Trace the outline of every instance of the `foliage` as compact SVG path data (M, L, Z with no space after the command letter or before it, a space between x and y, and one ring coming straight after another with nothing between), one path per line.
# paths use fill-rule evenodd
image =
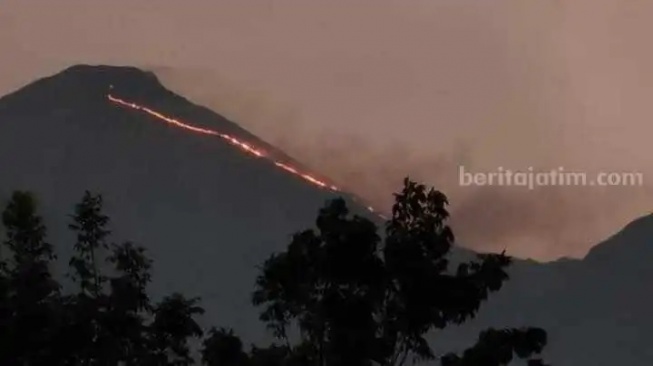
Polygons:
M255 304L264 307L260 317L283 343L288 343L288 331L294 324L301 332L299 343L306 351L312 365L402 365L408 360L433 360L437 358L426 338L435 330L462 323L474 316L491 292L498 291L508 277L506 271L511 259L503 254L479 255L477 260L460 264L452 272L447 258L454 241L454 235L446 223L448 216L446 195L406 179L403 190L395 195L396 202L382 241L374 224L365 218L350 215L343 200L335 200L321 210L316 222L316 230L307 230L296 234L285 252L271 256L264 265L253 298ZM527 335L510 329L512 337L500 338L508 346L516 344L529 347L516 348L518 357L526 358L541 350L542 343L531 344L522 340ZM489 331L480 340L481 344L487 343L486 338L496 333ZM479 354L477 345L468 354ZM443 365L454 357L442 358Z
M0 265L0 281L2 285L1 325L2 349L0 349L0 364L6 364L11 360L19 364L35 364L46 361L49 355L47 346L54 335L52 325L56 323L56 318L49 308L49 303L58 296L59 286L53 279L49 269L49 264L54 258L52 245L46 242L46 230L41 217L36 214L36 202L33 196L27 192L15 192L2 215L2 220L6 233L6 238L3 243L9 254Z
M205 311L199 306L200 299L173 293L154 303L148 293L152 263L144 248L129 242L117 244L111 242L110 219L104 212L103 198L86 191L74 210L69 227L75 235L74 252L69 261L69 276L77 286L73 293L64 293L50 271L56 258L34 198L29 192L15 192L1 214L5 237L0 252L0 365L13 365L184 366L196 363L191 345L193 339L203 339L199 353L201 363L208 366L333 366L402 365L409 361L438 360L443 366L506 365L516 358L527 360L531 366L545 365L541 360L533 358L546 344L546 332L537 328L487 330L480 335L477 343L461 354L436 354L427 341L434 331L467 321L474 316L491 292L498 291L506 280L510 258L502 254L479 255L476 260L452 267L447 259L454 242L454 235L448 225L447 199L444 194L406 179L403 190L395 195L396 202L382 238L375 223L350 213L343 199L332 200L320 210L314 228L294 234L286 250L272 255L262 266L252 298L253 304L262 308L260 317L280 342L266 347L253 346L248 350L231 329L212 328L204 332L195 319ZM289 335L292 330L299 330L298 340Z
M201 335L201 330L192 317L204 310L195 305L199 299L188 299L178 294L165 298L159 304L152 304L147 293L147 286L150 281L151 262L146 256L145 250L130 243L109 244L108 216L104 215L102 197L86 192L75 208L69 227L76 235L74 254L69 261L70 277L78 286L78 293L62 294L58 283L52 278L51 267L55 258L51 245L45 241L46 231L42 218L36 213L36 201L28 192L15 192L3 212L2 219L6 237L3 248L10 256L1 258L0 267L0 330L3 341L0 347L0 365L192 365L188 340Z

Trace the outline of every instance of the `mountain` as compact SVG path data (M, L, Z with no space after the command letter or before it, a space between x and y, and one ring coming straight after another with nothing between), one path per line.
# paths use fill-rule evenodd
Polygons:
M67 216L86 189L103 194L116 241L131 240L146 247L155 262L152 291L156 296L173 291L200 296L207 311L202 323L233 327L246 341L265 342L270 339L249 300L258 265L272 253L285 247L294 232L312 225L318 208L329 198L344 195L354 211L376 220L356 196L331 189L332 182L218 114L178 96L161 85L154 74L130 67L90 66L81 65L37 81L0 99L0 201L4 202L13 189L30 189L38 195L50 232L50 238L62 258L66 258L74 241L67 229ZM550 338L546 359L555 366L652 365L653 347L649 347L647 334L653 327L653 265L653 214L638 219L593 248L585 258L544 263L518 259L510 270L511 278L504 289L492 297L473 322L433 336L438 351L454 350L470 344L482 328L530 325L546 328Z
M318 209L329 199L343 194L317 185L287 170L292 166L306 172L305 167L218 114L196 105L165 89L153 74L129 67L89 66L74 66L56 75L42 79L0 99L0 201L4 202L13 189L29 189L38 195L51 233L50 237L62 257L67 258L74 242L67 230L67 217L86 189L103 194L116 239L133 241L147 247L155 263L152 292L158 294L180 291L190 296L199 295L207 310L205 324L233 326L247 339L260 340L265 331L249 301L258 266L272 253L286 247L292 233L312 225ZM229 135L232 140L175 126L149 114L111 101L109 95L134 103L141 103L164 114L203 128ZM254 146L283 167L244 148L242 142ZM366 212L364 207L351 203L358 213ZM235 144L233 138L237 138L241 145ZM344 195L353 202L354 196Z

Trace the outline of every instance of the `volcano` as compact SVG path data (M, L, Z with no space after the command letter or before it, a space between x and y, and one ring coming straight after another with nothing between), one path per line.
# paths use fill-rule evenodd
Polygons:
M56 75L42 79L0 99L0 200L5 200L13 189L31 190L38 195L54 243L62 257L67 257L73 241L66 232L67 216L86 189L104 195L116 241L130 240L145 246L155 263L152 293L180 292L201 296L203 305L208 309L206 323L230 325L242 331L247 339L264 333L249 300L257 267L272 253L285 247L294 232L313 225L318 209L329 199L341 196L349 200L352 210L376 219L354 196L338 191L335 185L222 116L196 105L164 88L154 74L130 67L74 66Z
M249 301L258 267L269 255L286 247L295 231L313 226L318 209L330 198L345 197L353 211L381 223L381 219L356 196L340 190L339 185L211 110L198 106L163 87L154 74L132 67L78 65L34 82L0 99L0 201L4 202L14 189L30 190L36 193L49 230L49 238L63 259L71 253L74 239L67 229L68 217L85 190L103 194L115 241L129 240L146 247L155 264L151 292L156 296L178 291L190 296L200 296L206 312L202 324L232 327L248 342L266 343L271 339ZM503 290L491 298L472 323L434 335L436 351L449 351L468 346L483 328L532 325L546 328L550 337L545 359L556 366L650 366L653 353L648 334L653 327L653 266L653 215L639 218L597 246L583 259L544 263L517 259L511 271L511 279Z

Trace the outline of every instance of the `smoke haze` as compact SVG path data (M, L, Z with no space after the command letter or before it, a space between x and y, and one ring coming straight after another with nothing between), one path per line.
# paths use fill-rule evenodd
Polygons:
M583 255L591 246L632 219L650 211L651 188L556 187L530 191L517 187L458 187L458 166L474 171L494 170L499 166L518 170L531 166L546 170L560 166L576 171L641 171L649 181L653 170L648 162L653 84L653 51L647 38L652 34L653 3L645 0L504 1L470 0L342 0L317 3L297 0L259 1L197 1L188 7L177 1L92 3L68 0L53 5L13 0L0 4L0 45L5 66L0 71L0 94L5 94L28 82L76 63L129 64L154 70L169 88L232 119L355 192L386 208L405 174L440 188L451 197L453 222L461 242L476 249L507 250L511 254L545 259Z

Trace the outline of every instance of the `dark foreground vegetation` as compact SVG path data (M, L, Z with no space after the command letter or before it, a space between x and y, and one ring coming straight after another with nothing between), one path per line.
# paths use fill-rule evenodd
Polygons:
M444 194L407 180L396 201L382 240L375 224L364 218L350 215L343 199L333 200L319 211L315 228L297 233L284 252L272 255L261 267L251 302L261 309L261 319L275 336L277 343L267 346L245 346L232 330L220 328L202 330L195 317L203 312L199 299L173 293L154 303L147 291L152 263L147 257L145 249L130 243L111 244L108 217L104 214L101 196L86 192L71 214L69 227L76 235L74 254L69 260L67 283L73 283L72 291L64 291L50 269L56 259L53 247L47 240L46 227L38 212L35 199L29 192L15 192L2 212L3 240L0 255L0 366L53 365L141 365L150 366L203 364L209 366L313 366L404 365L419 360L431 360L445 366L500 366L519 358L531 366L545 365L536 357L546 344L546 331L536 328L510 329L489 329L480 334L477 343L461 354L442 354L432 350L427 340L437 330L470 320L491 292L498 291L506 280L510 258L502 254L480 255L476 261L449 268L447 258L455 237L447 225L447 201ZM202 344L199 352L192 352L192 344Z

